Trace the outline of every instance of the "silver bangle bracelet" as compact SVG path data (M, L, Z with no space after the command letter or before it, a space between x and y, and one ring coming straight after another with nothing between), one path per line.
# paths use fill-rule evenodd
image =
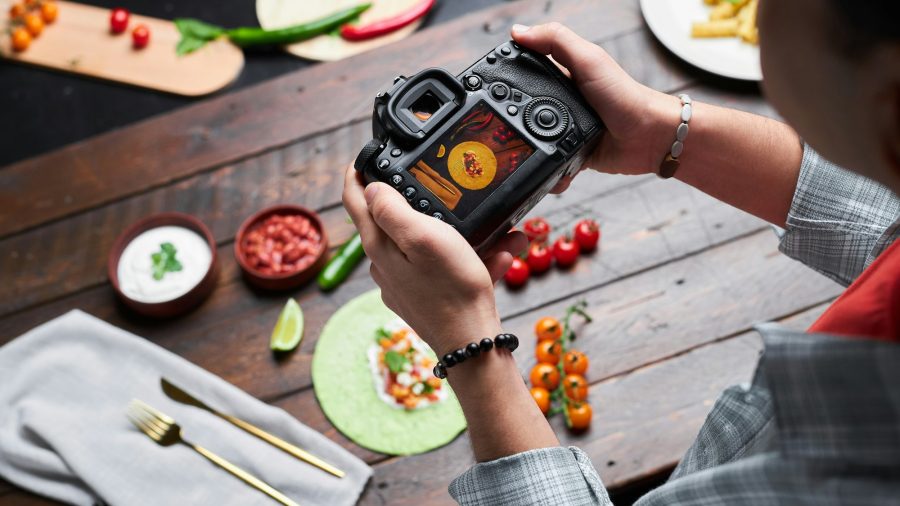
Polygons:
M680 117L681 121L676 130L675 140L672 145L669 152L660 165L658 172L660 178L667 179L674 176L680 165L679 158L683 152L684 144L689 132L689 125L692 115L692 99L686 94L681 94L677 97L681 100L682 107Z

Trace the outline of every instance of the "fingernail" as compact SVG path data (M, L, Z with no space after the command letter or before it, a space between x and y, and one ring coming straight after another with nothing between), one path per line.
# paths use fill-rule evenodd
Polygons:
M367 204L371 204L380 186L376 184L369 184L365 189L364 194Z
M512 27L512 31L516 33L523 33L529 30L532 27L520 24L514 24Z

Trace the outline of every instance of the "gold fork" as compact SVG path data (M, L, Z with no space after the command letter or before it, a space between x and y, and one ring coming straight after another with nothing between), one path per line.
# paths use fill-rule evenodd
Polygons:
M181 443L190 447L215 464L221 467L250 485L265 493L286 506L299 506L298 504L266 483L205 448L187 441L181 436L181 427L171 418L140 400L134 398L129 405L127 412L127 416L135 426L159 445L166 447Z

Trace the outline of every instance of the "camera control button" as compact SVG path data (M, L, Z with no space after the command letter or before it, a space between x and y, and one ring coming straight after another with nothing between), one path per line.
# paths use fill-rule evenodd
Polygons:
M402 184L404 179L403 179L402 175L398 174L395 174L391 176L390 181L393 186L398 187Z
M409 186L404 189L403 193L405 198L410 201L416 197L417 191L414 187L410 186Z
M508 47L505 46L500 48L500 53L505 56L509 56L511 53L511 49Z
M523 97L522 93L519 91L513 91L512 96L513 101L517 102L521 102Z
M399 157L402 153L401 149L399 148L393 148L390 153L391 156L397 158L395 157Z
M491 54L486 57L486 59L487 63L492 64L496 63L497 59L497 57L493 54Z
M471 75L465 78L465 85L467 89L472 90L478 90L481 86L481 79L475 75Z
M566 136L565 140L569 143L574 147L576 147L581 143L581 139L580 138L575 132L571 132Z
M539 125L545 128L551 128L555 126L559 120L557 115L552 111L548 109L543 109L537 116L537 121Z
M444 219L444 217L442 213L440 212L433 212L431 216L438 220L443 221Z
M508 114L512 115L516 115L518 112L518 107L517 107L513 105L509 105L507 109Z
M430 208L430 202L426 199L421 199L417 202L416 207L420 212L427 212Z
M504 84L497 83L491 86L491 95L497 100L505 100L509 96L510 92L509 88Z

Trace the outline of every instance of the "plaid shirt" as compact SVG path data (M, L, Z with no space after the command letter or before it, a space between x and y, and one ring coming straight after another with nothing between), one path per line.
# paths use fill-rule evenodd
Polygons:
M900 504L900 345L872 340L853 340L786 330L773 323L758 326L766 347L750 387L733 386L725 391L710 412L695 441L666 483L636 502L637 506L748 504L871 505ZM798 184L780 246L781 251L847 286L900 234L900 200L890 190L829 163L806 146ZM460 504L541 505L573 505L612 504L587 455L575 447L532 450L474 466L451 483L449 492Z

